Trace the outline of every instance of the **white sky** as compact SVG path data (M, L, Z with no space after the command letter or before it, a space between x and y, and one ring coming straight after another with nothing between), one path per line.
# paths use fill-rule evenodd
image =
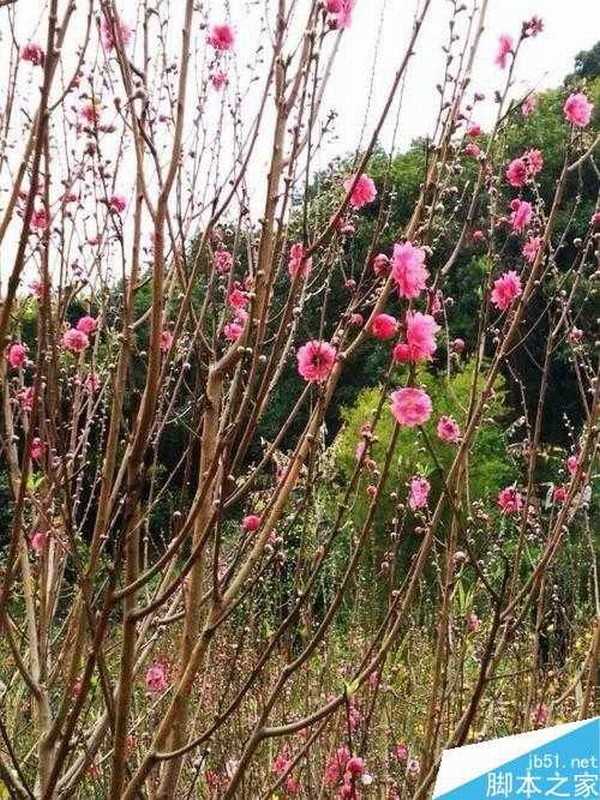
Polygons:
M403 56L412 26L417 0L356 0L353 25L344 35L322 111L321 118L330 110L336 110L335 136L330 139L313 161L313 169L323 168L333 156L345 154L356 149L364 125L363 143L367 140L385 99L395 71ZM471 91L483 92L489 100L478 108L475 119L485 125L494 115L493 92L502 86L504 75L493 63L498 37L503 32L518 37L522 21L536 14L543 19L546 28L540 36L524 43L517 66L514 92L520 96L532 89L559 85L566 73L572 71L575 53L594 45L600 38L600 0L489 0L488 22L476 64ZM441 49L447 37L450 3L446 0L432 0L431 8L409 69L395 145L403 150L413 138L429 133L437 114L439 99L435 86L440 80L444 56ZM259 34L259 19L265 10L270 14L276 9L276 0L214 0L202 4L209 21L218 22L230 19L237 31L236 58L242 88L247 81L245 64L253 58ZM16 37L21 44L31 38L44 41L45 23L40 27L40 10L32 14L32 0L18 0L16 7ZM259 211L264 189L270 134L263 140L250 169L248 183L253 211ZM19 222L16 218L0 261L0 289L10 271L12 250L16 245ZM175 57L178 43L183 0L172 0L169 20ZM69 38L69 46L81 40L86 3L81 2ZM137 0L116 0L125 20L133 22L140 6ZM8 41L7 10L0 8L0 53ZM251 119L255 109L259 83L254 83L254 94L248 94L247 119ZM35 103L38 94L28 84L20 87L24 102ZM10 183L5 169L0 184L0 212ZM10 152L16 165L22 140L18 131L13 133L15 147ZM192 40L202 53L205 32L193 32ZM382 144L390 146L393 120L385 127ZM304 19L309 0L298 0L298 19ZM0 80L0 110L4 99ZM129 194L132 187L122 186L123 193ZM190 105L190 118L193 113L193 98ZM470 7L473 0L464 0ZM40 69L33 77L39 79Z

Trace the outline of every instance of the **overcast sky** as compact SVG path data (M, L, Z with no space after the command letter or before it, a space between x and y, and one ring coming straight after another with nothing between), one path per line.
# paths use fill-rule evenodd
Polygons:
M343 36L339 54L324 102L321 118L332 109L338 113L334 134L313 160L313 169L324 168L332 157L350 152L366 141L385 100L395 71L403 56L412 27L416 6L423 0L356 0L353 25ZM499 36L502 32L518 37L522 21L536 14L544 20L545 30L541 35L524 43L519 59L513 92L520 97L530 90L557 86L573 67L574 56L583 49L588 49L600 39L600 0L489 0L487 24L475 68L471 92L480 91L489 99L477 109L476 120L486 126L494 114L493 91L502 86L504 75L493 62ZM444 56L441 49L447 38L450 4L447 0L431 0L431 7L408 72L397 129L396 147L403 149L416 137L430 134L440 101L434 85L440 80ZM230 20L236 29L235 67L228 67L242 79L238 87L244 94L253 73L245 71L245 65L254 59L262 14L276 11L276 0L206 0L201 4L209 22ZM15 7L17 41L44 40L46 22L41 7L30 0L20 0ZM249 171L250 204L257 213L262 203L270 139L269 134L261 144ZM178 50L183 0L171 0L169 22L174 58ZM74 46L81 41L85 18L85 2L80 4L67 42ZM140 4L135 0L116 0L125 21L134 22ZM256 110L260 82L250 83L245 119L250 120ZM39 95L31 90L26 69L20 93L24 105L36 103ZM9 39L6 8L0 11L0 53ZM9 151L14 171L24 138L19 131L13 131L14 147ZM10 186L10 174L5 169L0 184L0 208ZM198 29L191 41L200 55L204 50L205 33ZM382 136L383 146L390 147L395 118L394 113ZM11 261L10 256L0 260L0 287L6 279ZM16 218L4 249L13 249L19 230ZM304 20L310 0L298 0L298 20ZM216 115L220 100L215 96L211 101ZM0 80L0 105L5 101L4 95ZM132 188L122 185L125 195ZM473 0L464 0L470 8ZM191 106L188 120L194 115Z

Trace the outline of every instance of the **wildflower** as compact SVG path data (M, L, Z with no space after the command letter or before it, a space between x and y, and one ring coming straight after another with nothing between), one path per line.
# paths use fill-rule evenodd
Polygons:
M397 286L400 297L411 299L417 298L425 288L429 274L424 264L425 256L423 249L416 247L409 242L402 244L395 244L392 262L392 274Z
M415 427L423 424L430 418L432 411L432 405L431 400L428 394L422 390L412 387L406 387L392 393L391 397L392 403L391 407L393 415L400 426Z
M447 443L457 443L460 437L460 428L454 419L448 416L441 416L437 425L437 434L439 439Z
M506 68L508 61L508 57L513 51L513 40L509 35L503 34L499 37L497 54L495 58L495 64L502 69Z
M232 27L227 24L215 24L212 27L207 40L209 45L211 45L215 50L222 51L228 51L233 48L235 41L235 35Z
M466 346L464 340L460 338L455 338L451 343L451 347L452 351L458 354L462 354L465 350Z
M160 339L160 348L163 353L167 352L171 349L173 342L174 337L170 330L165 329L161 332Z
M74 353L82 353L90 344L89 339L86 333L76 328L70 328L63 334L62 343L66 349Z
M299 374L306 380L312 382L321 382L327 379L333 368L336 356L336 350L330 343L316 340L308 342L299 349L297 354L298 368Z
M523 155L523 159L526 164L528 176L534 176L540 172L543 168L544 162L542 152L538 149L528 149Z
M491 296L492 303L500 310L504 311L508 309L517 297L522 294L522 290L520 278L516 272L511 270L505 273L494 282L494 287Z
M15 369L20 368L25 364L26 358L26 347L20 343L14 343L9 347L7 356L10 366Z
M568 337L570 344L578 344L582 341L584 333L582 330L575 327L573 327L569 333Z
M392 748L392 755L397 761L402 762L406 761L408 759L409 753L408 747L403 743L399 743Z
M398 328L398 321L393 316L383 313L375 316L370 326L370 331L375 338L382 340L390 339L396 335Z
M351 190L349 203L357 210L374 201L377 196L377 190L374 182L367 174L363 174L358 177L352 176L344 181L344 187L347 193Z
M413 511L427 506L429 494L431 489L430 483L423 476L416 476L411 479L410 485L408 502L411 509Z
M406 768L407 776L413 779L415 779L420 773L421 768L419 760L413 757L408 759Z
M467 131L467 135L472 138L475 138L481 135L482 130L479 124L473 123L468 127Z
M498 505L504 515L519 513L522 509L523 505L523 500L522 496L515 487L507 487L500 491L497 499Z
M591 114L594 106L589 101L585 94L580 93L573 93L567 98L563 109L565 117L572 125L579 127L586 127L589 123L591 118Z

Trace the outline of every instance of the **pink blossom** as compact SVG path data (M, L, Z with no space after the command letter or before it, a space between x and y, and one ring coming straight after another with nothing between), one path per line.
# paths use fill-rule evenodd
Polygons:
M515 514L521 511L523 506L523 500L522 496L515 487L507 487L500 491L497 499L498 505L504 515Z
M350 773L353 777L360 776L364 772L365 768L364 760L357 756L352 756L348 761L346 765L346 771Z
M215 90L219 91L228 84L228 78L227 73L220 69L216 69L210 76L210 80L212 85Z
M370 325L370 331L375 338L382 340L390 339L396 335L398 328L398 321L393 316L382 313L375 316Z
M298 368L298 372L306 381L313 382L321 382L327 379L333 368L336 357L336 349L329 343L316 340L308 342L299 349L297 354Z
M17 397L20 407L24 411L28 412L33 409L34 391L33 387L29 386L24 388L19 391Z
M583 330L573 327L568 335L568 339L571 344L579 344L583 339L584 334Z
M530 94L524 101L521 106L521 112L524 117L528 117L536 110L538 103L538 97L534 94Z
M275 758L271 768L273 773L277 775L281 775L287 771L292 761L290 753L289 745L285 744Z
M45 53L41 46L37 43L29 42L21 48L20 56L23 61L29 62L35 66L43 66L45 61Z
M361 313L353 313L350 318L350 322L353 326L357 327L361 327L364 323L364 319Z
M425 253L423 249L413 246L410 242L402 244L395 244L392 263L392 274L397 286L400 297L411 299L417 298L426 287L426 283L429 273L425 267Z
M228 302L231 307L235 309L242 309L248 304L249 300L248 295L235 286L230 292L228 296Z
M122 195L116 194L110 197L109 204L110 208L118 214L122 214L125 210L127 206L127 199Z
M64 347L68 350L74 353L82 353L89 345L89 339L86 333L76 328L69 328L63 335L62 342Z
M249 532L255 532L259 528L262 523L262 517L256 514L249 514L243 518L242 523L242 527L244 531Z
M421 766L419 760L413 757L408 759L406 768L407 776L414 779L418 776L421 770Z
M533 214L532 206L529 202L516 199L511 202L511 207L512 211L510 219L513 229L517 232L521 232L531 221Z
M310 257L306 258L304 246L300 243L294 243L290 249L290 256L288 264L288 270L291 277L294 278L299 275L304 278L310 274L312 267L312 260Z
M467 135L472 138L476 138L482 134L482 130L480 124L473 123L468 127L467 131Z
M115 13L114 18L114 23L104 14L101 25L101 37L104 48L109 51L114 50L118 42L124 48L128 46L132 37L132 29L127 25Z
M342 745L331 755L326 765L324 779L325 784L330 786L338 783L342 780L346 770L346 766L351 757L351 753L346 745Z
M220 274L224 274L230 271L233 265L233 255L227 250L220 249L220 250L215 251L213 260L216 271Z
M522 253L526 261L531 264L534 263L541 248L543 243L543 238L539 237L530 237L523 246Z
M590 222L591 225L595 227L600 226L600 212L595 212L592 216Z
M544 161L542 152L538 149L528 149L523 155L523 160L525 161L527 168L528 176L534 176L537 174L543 169Z
M145 677L146 687L150 693L156 695L161 693L166 689L169 684L166 666L160 662L156 662L148 668Z
M544 27L543 21L538 17L534 15L531 19L523 23L523 35L526 37L534 37L543 31Z
M96 331L98 326L98 322L96 318L87 315L80 318L77 323L76 328L80 331L84 333L89 336Z
M385 276L389 274L390 268L390 260L388 256L382 253L376 255L373 261L373 269L375 273L378 277Z
M432 411L432 405L431 400L428 394L422 390L412 387L406 387L392 393L391 397L392 403L391 407L393 415L400 426L415 427L423 424L430 418Z
M491 295L491 299L494 305L499 309L503 311L509 308L516 298L522 294L522 290L520 278L516 272L512 270L505 273L494 282L494 287Z
M485 235L483 231L481 230L474 230L471 236L473 242L476 243L480 243L485 241Z
M31 535L30 540L30 545L34 552L39 556L46 548L48 537L48 533L38 530Z
M30 224L32 230L42 231L47 229L49 225L49 217L45 209L41 208L33 211Z
M44 442L38 437L33 437L30 447L30 454L31 458L35 461L41 460L44 454L46 448Z
M446 443L458 443L461 434L459 426L454 419L448 416L441 416L437 425L437 434L440 440Z
M508 61L508 56L513 52L513 40L509 35L503 34L499 37L497 53L495 57L495 64L502 69L506 68Z
M430 484L427 479L421 476L414 476L410 482L409 497L408 501L410 509L413 511L427 506L429 494L431 489Z
M554 503L564 503L567 498L567 490L563 485L554 487L552 498Z
M25 364L26 358L26 349L24 345L20 343L14 343L9 347L7 356L10 366L15 369L20 368Z
M451 347L453 351L458 354L462 354L465 350L466 346L464 340L460 338L455 338L451 343Z
M355 3L355 0L326 0L326 9L328 13L332 15L332 23L336 28L343 29L350 27L352 20L352 14Z
M564 114L566 119L573 125L580 127L586 127L589 123L591 118L591 114L594 106L582 92L577 93L572 93L567 99L564 105Z
M90 101L82 107L80 112L81 116L88 124L93 125L98 123L100 118L100 111L98 103L92 102Z
M392 754L395 759L400 762L403 762L407 760L409 755L409 750L405 743L399 743L392 748Z
M467 156L474 158L478 158L481 154L481 149L475 142L470 142L465 145L464 151Z
M90 394L95 394L99 390L101 383L99 376L93 372L89 372L85 379L84 386L85 390Z
M474 633L478 631L481 625L481 621L475 612L471 611L467 616L466 621L467 629L470 633Z
M571 476L575 475L579 466L579 459L576 455L572 455L568 457L566 464L568 472Z
M521 187L525 185L528 177L528 171L526 161L522 158L517 158L511 161L506 171L506 177L511 186L516 187Z
M232 27L228 24L216 24L211 27L211 30L207 40L209 45L219 51L228 51L233 48L235 41L235 35Z
M223 329L223 335L228 341L233 342L237 340L241 336L243 329L242 325L239 321L235 320L226 324Z
M393 350L392 357L394 362L399 363L408 363L413 361L412 357L411 350L410 346L406 343L401 342L396 344Z
M352 190L350 196L350 204L357 210L374 201L377 196L377 190L374 182L367 174L362 174L357 179L355 175L344 181L344 189L348 192Z
M164 353L168 352L171 348L173 343L173 335L171 331L166 329L161 332L160 339L160 350Z
M534 727L541 727L547 724L549 720L550 716L550 712L548 708L545 704L539 704L531 711L531 722Z
M412 361L430 360L437 348L435 337L440 329L435 320L431 315L418 312L408 312L406 316L406 337L409 348Z

